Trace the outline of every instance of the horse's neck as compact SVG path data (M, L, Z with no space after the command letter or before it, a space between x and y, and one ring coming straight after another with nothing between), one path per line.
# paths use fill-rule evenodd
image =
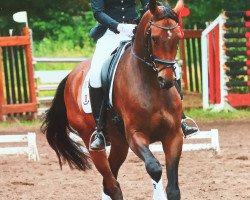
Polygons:
M147 40L145 34L145 30L149 22L151 16L148 12L141 20L137 27L137 32L136 30L135 38L133 44L133 50L135 54L142 58L146 58L147 54L146 44Z
M135 73L137 73L138 81L142 82L149 87L156 82L157 82L157 76L152 66L147 65L145 62L148 56L148 51L146 47L147 40L146 35L147 27L148 27L151 16L151 15L148 11L143 17L137 27L137 29L133 43L132 48L132 52L136 55L132 55L136 61L136 69L134 69ZM144 61L141 60L143 59Z

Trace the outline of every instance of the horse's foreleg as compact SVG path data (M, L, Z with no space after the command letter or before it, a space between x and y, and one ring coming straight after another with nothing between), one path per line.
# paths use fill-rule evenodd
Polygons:
M171 138L166 138L163 142L163 147L165 155L166 162L166 166L168 182L166 190L168 199L171 200L180 200L180 191L178 183L178 167L181 154L182 150L183 139L181 131L173 137Z
M146 169L152 180L153 186L153 192L154 190L153 199L156 200L166 200L166 197L163 189L162 182L162 168L159 162L154 156L150 150L149 147L149 141L145 138L143 138L143 134L139 133L135 133L131 139L129 140L130 146L134 153L145 162L145 165Z
M149 147L149 141L145 138L143 133L136 132L138 133L131 134L132 136L132 137L129 141L130 147L135 154L141 159L144 161L146 169L151 178L156 182L158 182L161 178L162 174L162 170L161 166L159 162L154 156L150 150Z

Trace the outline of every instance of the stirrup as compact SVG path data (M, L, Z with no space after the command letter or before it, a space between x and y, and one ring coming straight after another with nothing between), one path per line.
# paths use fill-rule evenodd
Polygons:
M184 121L185 123L187 119L188 120L192 121L195 125L195 126L198 130L195 132L187 136L184 135L184 134L183 132L184 137L184 138L188 138L193 136L199 133L200 131L200 130L197 124L194 120L194 118L193 120L190 116L189 118L187 115L185 119L182 119L182 123Z
M90 151L94 151L99 152L106 151L106 141L105 137L101 131L99 133L96 129L92 134L89 140L89 149ZM102 137L104 142L105 148L100 150L96 150L91 148L91 144L93 141L92 140L95 135L97 135L98 134Z

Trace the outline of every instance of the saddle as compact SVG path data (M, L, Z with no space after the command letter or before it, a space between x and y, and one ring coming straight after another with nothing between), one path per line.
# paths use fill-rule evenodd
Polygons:
M113 83L116 70L120 59L122 54L126 49L128 47L131 45L131 41L122 41L119 46L111 55L106 61L102 67L101 78L103 91L104 91L105 104L107 104L101 109L107 109L107 106L110 108L112 115L112 120L113 122L117 127L120 133L124 135L124 124L122 119L114 109L113 110L112 103L112 99Z
M118 63L121 57L123 52L131 45L130 40L128 41L122 41L118 47L113 51L111 55L105 62L102 67L101 75L102 87L104 92L105 98L106 96L107 104L110 106L112 106L112 96L113 82L116 69L118 65Z

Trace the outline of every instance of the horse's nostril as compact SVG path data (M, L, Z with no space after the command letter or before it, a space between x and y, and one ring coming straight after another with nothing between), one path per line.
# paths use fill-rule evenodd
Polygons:
M165 79L162 77L158 77L158 82L161 89L167 89L171 88L174 84L174 82L173 81L169 81Z
M162 77L158 77L158 81L161 82L164 80Z
M160 86L160 88L164 88L164 85L165 87L166 82L163 77L158 77L158 81Z

